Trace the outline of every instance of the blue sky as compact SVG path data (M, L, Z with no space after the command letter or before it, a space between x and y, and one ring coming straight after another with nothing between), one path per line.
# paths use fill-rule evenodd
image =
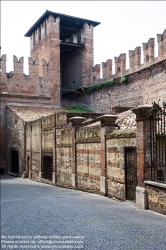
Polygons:
M126 53L128 58L128 51L133 50L138 46L142 46L142 42L148 42L149 38L157 38L156 34L161 34L166 28L166 1L5 1L1 0L1 55L6 54L8 59L7 72L13 70L12 60L12 56L15 55L18 57L24 56L25 63L24 72L28 74L27 59L30 55L30 45L29 38L23 36L34 23L45 11L46 9L56 12L92 20L101 22L101 24L94 29L94 64L104 62L108 59L114 59L115 56L118 56L122 53ZM156 57L157 55L157 39L156 41ZM127 60L127 68L128 66L128 59Z

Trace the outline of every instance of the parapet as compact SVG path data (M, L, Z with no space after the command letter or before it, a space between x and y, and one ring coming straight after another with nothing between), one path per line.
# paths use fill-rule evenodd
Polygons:
M0 59L0 73L7 76L8 74L8 78L15 77L13 76L19 75L20 79L22 78L20 77L24 77L26 76L24 73L24 57L21 57L19 60L18 57L14 55L13 58L13 69L12 73L7 73L6 70L7 56L5 53ZM34 61L31 57L28 57L29 73L29 77L39 77L39 60L37 57ZM51 69L49 69L49 61L48 64L44 58L42 61L43 75L41 76L46 77L48 76L48 73L51 74Z
M96 80L100 79L100 71L101 67L100 64L96 64L93 68L93 79Z
M87 83L93 83L100 79L100 75L101 65L100 64L96 64L95 66L90 68L89 75L90 79L89 77L89 82Z
M106 62L102 62L102 76L103 78L107 78L111 76L112 74L112 59L108 59Z
M24 62L24 57L21 57L18 61L18 59L14 54L13 58L14 70L14 74L18 74L23 73L24 69L23 70Z
M39 69L39 60L37 57L34 61L31 57L28 57L29 71L29 75L34 75L32 76L37 75L38 77Z
M161 57L166 55L166 28L163 33L164 34L157 34L158 48L158 57Z
M0 61L0 68L2 73L6 73L6 65L7 55L5 54L1 56Z
M30 36L30 43L31 49L36 45L47 35L51 34L55 37L53 38L59 39L59 26L60 18L58 17L54 18L54 16L50 14L49 17L44 20L36 29ZM27 31L27 34L24 36L28 36L29 35Z
M140 67L141 63L141 47L139 46L134 49L136 50L129 50L129 66L130 70L136 70Z
M155 59L155 40L154 38L150 38L147 43L143 43L142 49L139 45L133 50L129 50L129 68L130 69L126 70L126 55L125 53L121 53L118 57L114 57L115 69L115 75L112 74L112 61L113 60L109 59L105 62L102 62L102 79L113 79L113 78L129 74L139 70L148 66L149 66L150 63L154 63L166 58L166 28L163 33L164 34L157 34L158 50L158 55ZM90 72L93 76L93 81L90 82L92 83L97 82L97 79L95 79L94 74L94 70ZM143 52L143 58L144 60L142 65L141 63L141 49ZM100 64L97 64L98 70L99 68Z
M154 56L155 56L154 54L155 40L154 38L150 38L148 41L148 43L143 43L143 47L144 59L144 63L150 63L154 61Z
M126 70L126 55L127 54L123 53L118 56L120 57L114 57L115 63L115 75L122 75Z

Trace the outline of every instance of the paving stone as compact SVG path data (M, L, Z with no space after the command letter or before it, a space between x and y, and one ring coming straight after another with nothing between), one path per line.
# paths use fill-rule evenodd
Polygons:
M32 181L16 177L5 175L1 177L1 249L5 245L2 241L5 237L16 236L16 238L26 236L25 240L32 237L35 243L25 243L24 245L20 243L15 245L19 248L9 248L10 243L6 244L6 249L57 249L76 249L74 246L82 246L77 243L73 243L67 247L67 243L59 245L60 248L56 248L58 244L53 243L47 244L46 239L50 239L55 241L55 237L59 237L63 241L63 236L70 236L72 241L77 241L72 237L81 236L84 248L77 248L77 249L94 250L166 250L166 239L165 235L166 229L166 216L146 210L139 210L134 204L126 202L121 202L99 195L68 189L58 187ZM39 243L39 240L43 240L43 243ZM39 236L38 240L34 238ZM81 238L78 238L79 243Z

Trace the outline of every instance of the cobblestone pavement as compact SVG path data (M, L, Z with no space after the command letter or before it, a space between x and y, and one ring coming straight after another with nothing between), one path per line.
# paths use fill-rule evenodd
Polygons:
M144 250L166 250L166 216L161 215L150 211L141 211L132 204L125 202L120 202L95 194L72 190L53 186L36 182L20 178L5 175L1 177L1 249L52 249L74 249L97 250L135 250L139 249Z

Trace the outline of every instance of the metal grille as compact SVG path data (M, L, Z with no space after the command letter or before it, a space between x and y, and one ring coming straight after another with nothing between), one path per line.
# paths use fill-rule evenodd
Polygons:
M9 151L10 158L9 156L10 162L9 161L10 170L11 172L17 174L19 173L19 156L18 152L19 152L17 148L10 148Z
M136 198L136 193L137 177L136 160L136 149L134 148L125 148L125 166L126 188L126 199L135 202Z
M150 135L151 155L151 180L166 183L166 105L165 101L161 106L158 104L154 102L152 110L152 114L150 118Z
M53 164L53 154L52 150L42 150L42 177L45 179L52 181Z

